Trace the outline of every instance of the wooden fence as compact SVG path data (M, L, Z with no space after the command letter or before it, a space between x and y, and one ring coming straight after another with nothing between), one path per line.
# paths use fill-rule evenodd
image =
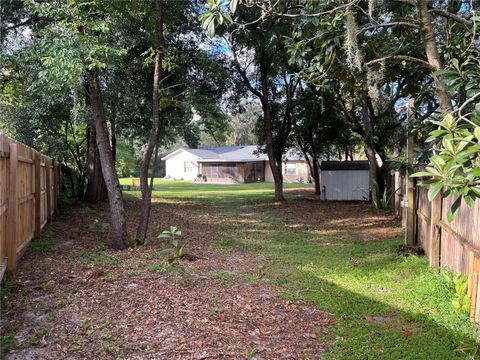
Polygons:
M60 188L60 167L58 162L0 133L0 279L2 278L6 269L14 269L18 260L23 254L29 242L35 237L39 236L42 229L51 218L53 213L57 208Z
M476 201L474 207L470 208L462 201L458 215L450 224L447 219L447 213L457 196L443 198L439 195L429 203L427 196L428 188L415 186L414 197L414 218L413 225L416 242L424 249L431 266L436 268L447 267L455 273L459 272L468 275L468 294L471 299L471 321L480 322L480 294L479 287L480 255L480 200ZM393 202L394 211L400 215L405 223L405 211L402 205L405 192L405 178L397 173L393 182L393 186L396 190Z

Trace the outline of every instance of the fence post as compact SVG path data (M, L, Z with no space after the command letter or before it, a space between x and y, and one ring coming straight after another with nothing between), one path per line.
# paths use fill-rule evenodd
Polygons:
M51 168L52 162L51 158L47 157L45 160L46 176L46 195L47 211L46 218L47 216L47 221L50 222L52 218L52 211L51 194L52 190L51 181Z
M53 161L54 182L54 200L53 198L54 204L53 205L54 210L57 210L58 206L58 198L59 188L58 179L59 181L58 172L58 162L54 160Z
M8 199L7 220L7 234L6 243L7 263L7 267L11 270L15 268L17 259L17 211L17 177L18 153L17 144L13 142L10 142L9 169Z
M429 258L430 266L437 268L441 267L441 228L439 223L441 219L442 213L442 204L443 200L441 195L439 193L431 202L430 230L430 253L428 254Z
M41 157L40 153L36 152L35 155L34 178L35 190L34 189L35 203L35 234L34 232L35 237L39 237L41 230Z

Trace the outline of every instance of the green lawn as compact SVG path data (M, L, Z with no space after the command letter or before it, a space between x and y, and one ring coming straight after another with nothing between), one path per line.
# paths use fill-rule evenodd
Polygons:
M153 196L166 198L181 199L190 199L210 201L241 201L262 199L265 200L274 198L272 183L227 184L196 183L189 181L175 181L155 179L154 184L154 191ZM312 188L312 184L285 184L284 188ZM132 178L123 178L119 180L121 185L132 185ZM139 193L135 191L126 191L126 193L132 194Z
M349 227L350 223L362 223L362 218L376 215L367 205L359 207L358 213L342 214L341 206L313 201L311 195L306 202L290 194L290 206L276 206L267 202L273 198L273 184L208 185L185 182L157 181L154 196L180 202L187 199L217 206L206 206L204 211L216 215L221 214L223 220L216 225L222 235L213 240L218 247L240 249L258 258L255 276L276 285L283 296L293 300L310 303L331 314L338 322L327 335L319 334L318 340L329 344L328 359L465 359L466 355L458 351L461 344L471 341L473 328L465 315L454 313L451 303L454 293L452 286L439 274L429 268L426 260L415 256L405 257L397 254L397 248L402 242L401 238L382 239L360 237L361 225L357 229ZM303 216L308 217L315 211L319 212L319 222L302 222ZM290 218L298 222L290 228L284 223ZM325 229L337 222L339 227ZM285 187L311 186L294 184ZM122 179L123 185L131 180Z

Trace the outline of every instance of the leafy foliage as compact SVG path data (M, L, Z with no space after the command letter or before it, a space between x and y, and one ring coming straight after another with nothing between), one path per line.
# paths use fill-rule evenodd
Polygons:
M475 200L480 198L480 69L480 60L471 58L463 64L459 64L457 59L452 60L452 66L454 70L443 71L446 80L453 92L463 87L467 99L455 110L440 121L430 121L438 127L431 132L427 142L431 143L434 155L430 157L430 161L425 170L414 174L411 176L427 178L421 183L429 188L428 197L430 201L439 193L444 197L452 195L458 196L448 212L448 220L452 221L458 214L462 200L470 207L474 206ZM476 52L480 57L480 51ZM464 110L469 112L464 114Z
M180 260L186 256L185 247L185 243L178 240L177 237L181 236L182 232L172 225L169 230L165 230L160 235L159 233L158 238L167 238L171 240L170 244L171 246L170 248L166 248L161 252L169 255L168 260L171 263L176 262Z
M468 277L460 273L453 275L453 276L448 273L444 273L444 277L449 284L451 284L454 289L455 293L455 297L452 301L452 305L456 313L462 313L468 316L470 312L471 300L467 293L468 281Z

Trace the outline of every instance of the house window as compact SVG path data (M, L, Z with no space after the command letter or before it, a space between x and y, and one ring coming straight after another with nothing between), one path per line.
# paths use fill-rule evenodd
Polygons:
M184 164L184 172L187 173L193 172L192 171L192 163L187 161L185 161Z
M296 175L296 163L286 163L285 168L285 174L288 175Z

